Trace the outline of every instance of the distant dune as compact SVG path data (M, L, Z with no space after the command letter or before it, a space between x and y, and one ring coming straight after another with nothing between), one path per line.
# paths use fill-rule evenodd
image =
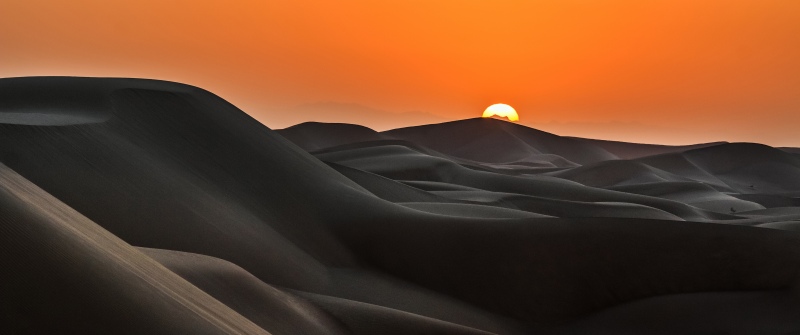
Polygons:
M622 159L632 159L661 154L679 152L700 148L722 144L726 142L717 142L678 146L655 145L649 144L629 143L625 142L590 139L586 139L576 138L582 141L588 142L600 147Z
M800 154L800 148L782 147L784 148L778 148L780 149L787 152L795 154Z
M800 331L800 277L800 158L791 150L744 143L714 143L677 147L633 144L564 137L500 120L471 119L378 132L358 125L307 123L274 132L219 97L197 87L153 80L37 77L0 79L0 269L0 334L589 334L787 334Z

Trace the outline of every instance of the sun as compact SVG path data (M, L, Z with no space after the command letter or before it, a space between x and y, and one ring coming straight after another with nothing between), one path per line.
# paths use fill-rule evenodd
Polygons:
M489 118L493 116L504 117L510 121L515 122L519 121L519 116L515 109L509 105L505 104L497 103L499 104L494 104L485 109L482 116L484 118Z

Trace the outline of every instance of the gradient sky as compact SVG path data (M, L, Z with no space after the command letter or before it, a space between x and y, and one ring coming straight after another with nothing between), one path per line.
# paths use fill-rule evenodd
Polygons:
M142 77L183 82L212 90L274 129L309 120L354 122L380 129L481 116L484 107L499 101L516 107L524 124L562 134L653 143L677 144L720 140L761 142L777 146L800 146L797 129L800 124L800 1L788 0L607 0L522 0L514 1L492 0L318 0L202 1L139 0L135 1L81 0L66 1L0 0L0 77L51 75Z

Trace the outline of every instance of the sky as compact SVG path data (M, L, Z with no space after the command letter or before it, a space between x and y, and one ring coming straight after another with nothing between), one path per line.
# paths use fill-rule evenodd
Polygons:
M167 0L110 1L104 0L0 0L0 77L55 75L152 78L191 84L216 93L275 130L306 121L359 123L379 130L405 126L477 117L492 103L506 103L517 109L522 124L559 134L648 143L683 144L723 140L757 142L778 146L800 146L800 55L800 0L483 0L243 0L239 1Z

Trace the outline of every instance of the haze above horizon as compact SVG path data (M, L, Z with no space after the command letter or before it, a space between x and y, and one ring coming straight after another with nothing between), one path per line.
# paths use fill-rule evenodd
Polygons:
M757 1L556 1L370 1L366 0L322 1L164 1L147 0L132 2L89 0L70 1L14 0L0 2L0 12L6 14L0 24L0 77L52 75L154 78L181 82L205 88L229 100L273 129L305 121L350 122L380 129L479 117L486 107L500 100L518 109L522 124L565 135L649 143L682 144L724 140L758 142L776 146L800 146L795 128L800 122L800 42L800 2L775 0Z

